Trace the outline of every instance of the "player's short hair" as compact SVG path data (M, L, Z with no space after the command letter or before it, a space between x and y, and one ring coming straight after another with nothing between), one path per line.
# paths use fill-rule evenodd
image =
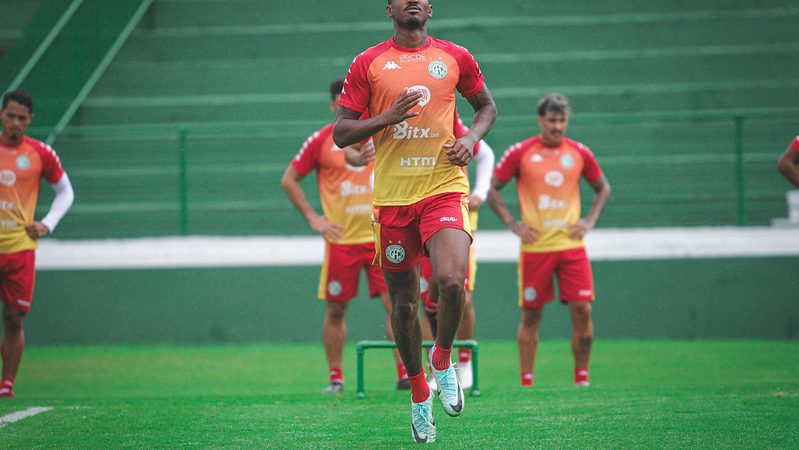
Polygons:
M17 89L17 90L6 93L3 97L2 104L2 108L5 108L10 101L14 101L27 107L30 113L33 113L33 103L32 99L29 94L25 91L21 89Z
M568 115L571 111L568 98L565 95L557 93L552 93L546 95L540 99L537 105L537 112L539 116L544 116L548 113L552 112L553 113Z
M338 78L333 81L330 85L330 90L331 100L335 100L336 96L342 93L343 88L344 84L344 78Z

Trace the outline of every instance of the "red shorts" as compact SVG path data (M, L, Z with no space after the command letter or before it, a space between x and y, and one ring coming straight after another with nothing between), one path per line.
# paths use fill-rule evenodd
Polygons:
M379 264L385 270L395 272L409 271L415 268L420 257L426 253L425 244L430 237L440 230L446 228L454 228L463 230L471 237L471 230L468 213L468 195L460 193L445 193L432 196L410 205L398 206L378 206L374 208L373 224L376 238L375 246L380 255Z
M21 252L6 254L0 254L0 296L7 305L24 313L28 313L30 311L35 278L35 250L27 250Z
M430 312L437 312L437 303L434 303L430 295L429 286L432 275L432 269L429 258L425 257L420 259L420 298L423 300L425 309ZM469 264L465 279L465 289L470 292L473 292L476 278L476 254L473 246L471 245L469 255Z
M356 296L358 291L359 278L361 269L366 270L367 283L370 297L375 297L386 291L386 286L379 267L373 265L375 254L375 247L373 243L355 244L338 244L326 243L324 260L321 272L318 293L319 299L333 301L346 302Z
M584 247L552 252L523 252L520 259L519 276L519 305L525 308L540 308L554 299L553 277L557 276L559 293L559 297L562 302L577 301L594 301L594 290L591 266Z

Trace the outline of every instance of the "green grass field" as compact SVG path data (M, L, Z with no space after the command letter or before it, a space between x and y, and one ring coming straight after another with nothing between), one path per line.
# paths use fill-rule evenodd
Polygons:
M27 350L15 390L17 398L0 400L0 417L38 405L55 409L2 426L0 418L0 448L154 448L223 447L250 448L415 448L410 435L408 393L393 390L394 373L389 350L371 350L366 353L366 400L355 399L355 347L348 348L344 368L348 392L334 397L320 394L327 377L321 344L273 344L238 346L182 346L32 347ZM536 388L519 388L515 342L481 342L480 347L480 398L467 398L463 416L448 418L437 403L434 410L439 434L434 446L450 448L798 448L799 444L799 342L739 341L600 341L595 345L590 388L573 388L569 342L543 341L536 370Z

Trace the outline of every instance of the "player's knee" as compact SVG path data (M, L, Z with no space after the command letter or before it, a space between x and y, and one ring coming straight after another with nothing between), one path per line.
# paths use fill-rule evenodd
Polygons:
M439 278L438 281L439 294L440 298L444 298L448 299L457 298L464 292L464 281L463 277L458 277L457 275L450 274Z
M23 329L24 315L20 312L12 310L8 310L4 313L3 318L5 334L10 335L15 335L21 333Z
M396 302L392 307L392 316L398 319L402 322L406 322L415 318L418 314L418 310L414 302Z
M343 302L338 302L328 301L326 313L329 320L338 321L344 320L346 313L347 308L347 304Z
M590 319L592 310L591 303L589 302L575 302L572 307L573 315L578 319L586 320Z

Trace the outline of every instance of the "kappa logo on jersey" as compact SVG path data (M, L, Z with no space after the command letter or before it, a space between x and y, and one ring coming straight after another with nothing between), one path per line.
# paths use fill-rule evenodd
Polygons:
M431 98L431 93L430 89L423 85L417 85L407 88L409 92L419 92L423 94L419 102L418 106L423 107L428 104Z
M567 202L563 200L554 199L547 195L540 195L539 198L538 209L542 211L547 210L561 210L567 208Z
M561 187L564 181L564 177L562 173L556 170L553 170L546 173L544 179L546 184L555 187Z
M0 183L10 187L14 185L16 181L16 173L11 170L7 169L0 171Z
M440 222L458 222L458 219L455 217L441 217L440 220Z
M401 69L401 67L393 61L388 61L385 65L382 70L392 70Z
M441 134L438 132L431 132L430 128L411 127L407 121L403 121L394 125L393 139L397 140L410 139L415 139L438 138Z
M535 163L539 163L544 161L543 157L540 154L536 153L532 155L531 162Z
M437 79L442 79L447 76L448 70L447 66L444 62L439 60L429 62L431 63L428 66L428 71L430 75Z
M415 53L413 54L404 54L400 55L400 63L422 62L426 62L426 54L422 53Z

